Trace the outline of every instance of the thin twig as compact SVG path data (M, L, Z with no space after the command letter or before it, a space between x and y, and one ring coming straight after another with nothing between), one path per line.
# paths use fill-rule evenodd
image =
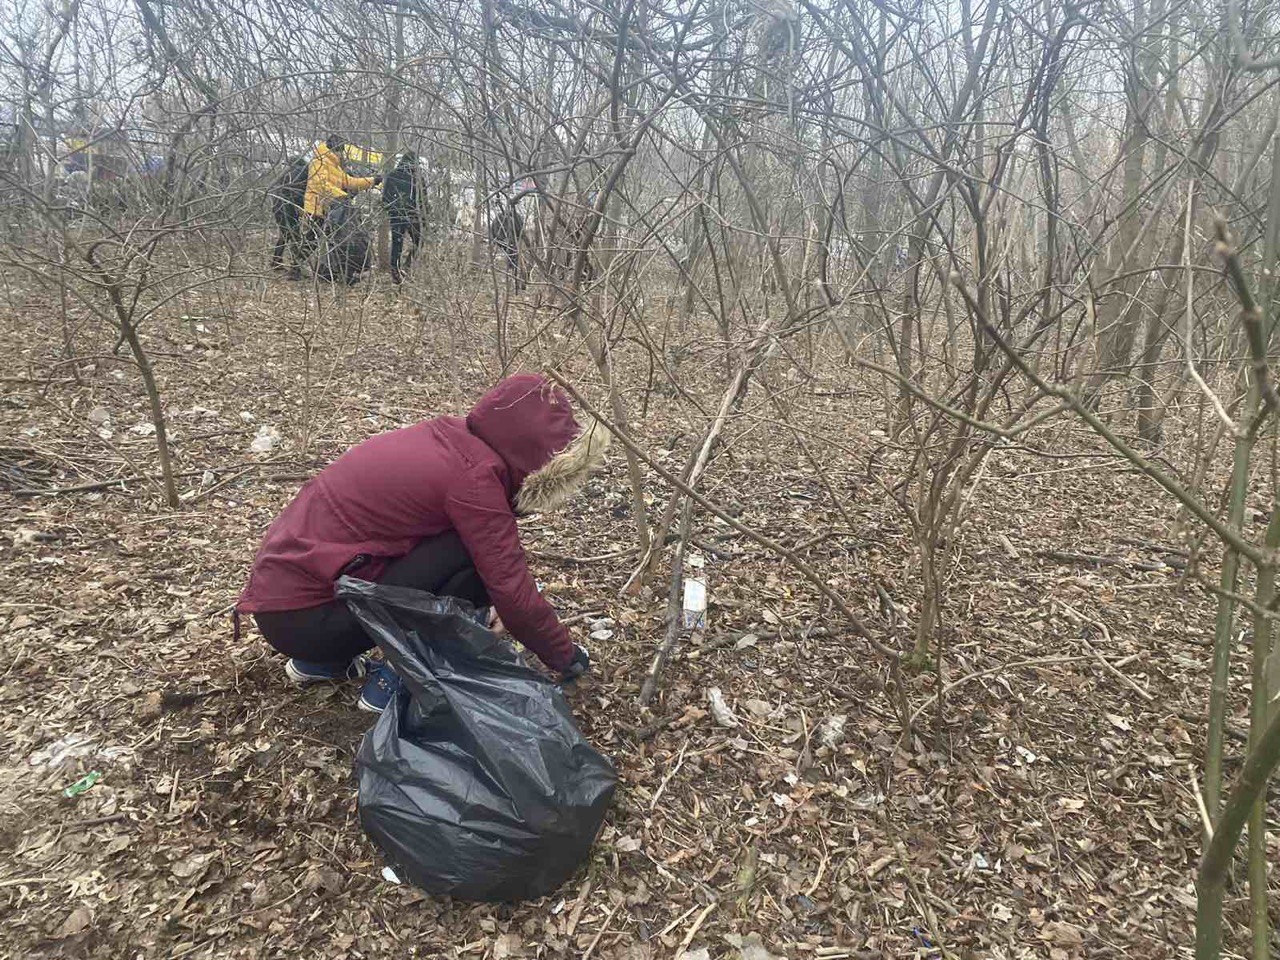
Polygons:
M1213 825L1206 806L1202 791L1200 789L1197 775L1193 765L1188 764L1187 769L1190 780L1190 788L1196 803L1206 837L1211 843L1214 833Z
M1096 565L1106 565L1126 567L1144 571L1161 572L1178 569L1180 564L1161 561L1156 563L1132 560L1126 557L1120 556L1097 555L1055 550L1037 550L1036 555L1045 558L1067 563L1084 563ZM1184 560L1181 566L1185 566Z
M681 592L685 551L688 538L691 512L690 507L691 501L686 500L682 510L681 531L673 558L666 614L667 624L664 638L652 661L650 669L642 685L639 696L640 707L647 706L655 694L667 661L679 636L682 625Z
M85 828L113 823L126 819L128 815L125 811L112 814L75 821L71 821L58 825L63 828L68 829Z
M673 768L669 771L660 784L651 801L650 808L651 811L655 809L662 795L670 781L681 768L685 758L685 753L689 744L689 740L687 737L682 746L676 763Z
M594 882L592 878L588 878L581 889L574 907L571 912L566 927L566 937L572 937L585 907Z
M674 919L657 934L657 939L661 939L675 929L681 923L697 910L696 904Z
M977 678L1024 667L1035 667L1085 661L1091 658L1083 656L1052 656L1019 661L972 672L946 685L941 692L943 696ZM912 716L912 723L938 699L939 694L935 693L917 707Z
M1194 272L1191 268L1191 233L1192 201L1195 183L1193 179L1188 188L1183 247L1184 252L1183 263L1186 270L1185 299L1184 348L1188 370L1194 382L1209 401L1215 413L1227 431L1234 437L1239 437L1241 432L1216 394L1202 378L1196 367L1192 336L1194 323L1193 294L1193 282Z
M1093 646L1082 631L1079 639L1083 644L1099 661L1107 671L1137 692L1146 702L1153 702L1155 698L1132 679L1120 671ZM1104 622L1087 618L1065 602L1059 601L1064 609L1070 612L1078 621L1096 626L1103 634L1109 645L1113 642L1110 633Z
M718 903L714 900L706 906L694 921L675 954L678 957L682 955L690 945L703 923Z
M588 960L602 937L609 927L614 916L623 904L618 903L609 911L600 929L595 935L583 954L582 960Z
M39 876L41 877L23 877L0 880L0 888L5 888L27 884L46 883L58 882L59 878L55 877Z
M526 551L529 556L539 559L548 561L581 565L606 561L634 555L639 551L635 546L625 549L595 556L580 557L549 551L530 550Z

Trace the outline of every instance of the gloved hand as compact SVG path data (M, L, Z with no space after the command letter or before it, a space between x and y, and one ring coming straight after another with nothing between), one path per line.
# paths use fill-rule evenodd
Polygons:
M591 663L589 654L586 648L579 644L574 644L575 651L574 656L570 663L562 672L562 681L569 682L575 680L590 669Z

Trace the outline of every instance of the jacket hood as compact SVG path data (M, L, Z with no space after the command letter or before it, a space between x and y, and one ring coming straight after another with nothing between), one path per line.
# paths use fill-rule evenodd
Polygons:
M315 143L315 153L317 157L322 159L327 162L340 166L343 159L339 153L335 151L322 141Z
M567 395L538 374L519 374L503 380L480 399L466 418L468 429L501 457L511 471L513 500L521 513L547 512L561 505L581 487L593 469L600 465L609 441L607 430L594 422L585 433L575 418Z

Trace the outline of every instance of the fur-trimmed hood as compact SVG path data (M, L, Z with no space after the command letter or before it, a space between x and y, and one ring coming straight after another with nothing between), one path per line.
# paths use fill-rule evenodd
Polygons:
M568 396L540 375L520 374L503 380L480 399L466 419L468 429L497 453L509 467L511 503L522 513L547 512L560 506L582 486L593 469L601 463L610 438L606 429L593 420L584 431L575 418Z
M611 438L609 431L594 419L565 449L553 456L547 464L527 477L516 496L516 509L522 513L544 513L556 510L581 489L592 472L602 466Z

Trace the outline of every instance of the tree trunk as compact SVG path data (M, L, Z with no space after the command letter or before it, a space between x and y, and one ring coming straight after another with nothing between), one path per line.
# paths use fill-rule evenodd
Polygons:
M1245 759L1244 767L1221 816L1215 823L1213 837L1202 858L1197 879L1196 960L1220 960L1222 943L1222 908L1227 880L1233 860L1233 853L1251 810L1264 794L1271 774L1280 762L1280 712L1276 713Z
M394 164L401 147L401 130L403 125L402 106L403 91L400 73L403 66L405 42L404 33L405 7L406 0L397 0L395 13L394 42L394 65L390 78L390 87L388 91L385 124L389 137L388 155ZM389 268L389 221L382 217L378 230L377 244L379 261L385 268Z
M1235 623L1235 602L1240 560L1239 553L1227 545L1223 559L1216 621L1208 722L1208 737L1205 768L1205 801L1211 819L1218 815L1221 797L1225 722L1227 713L1230 659ZM1241 531L1248 484L1250 460L1254 442L1250 427L1257 415L1259 404L1259 389L1256 379L1251 377L1243 419L1244 431L1236 440L1227 524L1234 531Z
M153 366L141 343L136 329L130 320L122 320L121 332L138 366L148 400L150 417L155 430L156 442L166 500L171 508L178 509L180 503L167 435L167 424Z
M1123 162L1122 205L1117 235L1104 263L1100 286L1142 262L1139 251L1146 246L1142 231L1145 208L1141 201L1146 153L1150 138L1148 125L1151 117L1160 56L1160 45L1151 41L1139 48L1148 23L1159 23L1164 13L1166 0L1153 0L1148 19L1141 0L1135 0L1133 62L1127 65L1126 138L1122 146ZM1100 402L1102 389L1117 373L1128 366L1136 340L1140 315L1140 302L1137 296L1141 283L1140 278L1130 277L1114 285L1098 308L1098 343L1094 369L1084 390L1085 401L1095 410Z

